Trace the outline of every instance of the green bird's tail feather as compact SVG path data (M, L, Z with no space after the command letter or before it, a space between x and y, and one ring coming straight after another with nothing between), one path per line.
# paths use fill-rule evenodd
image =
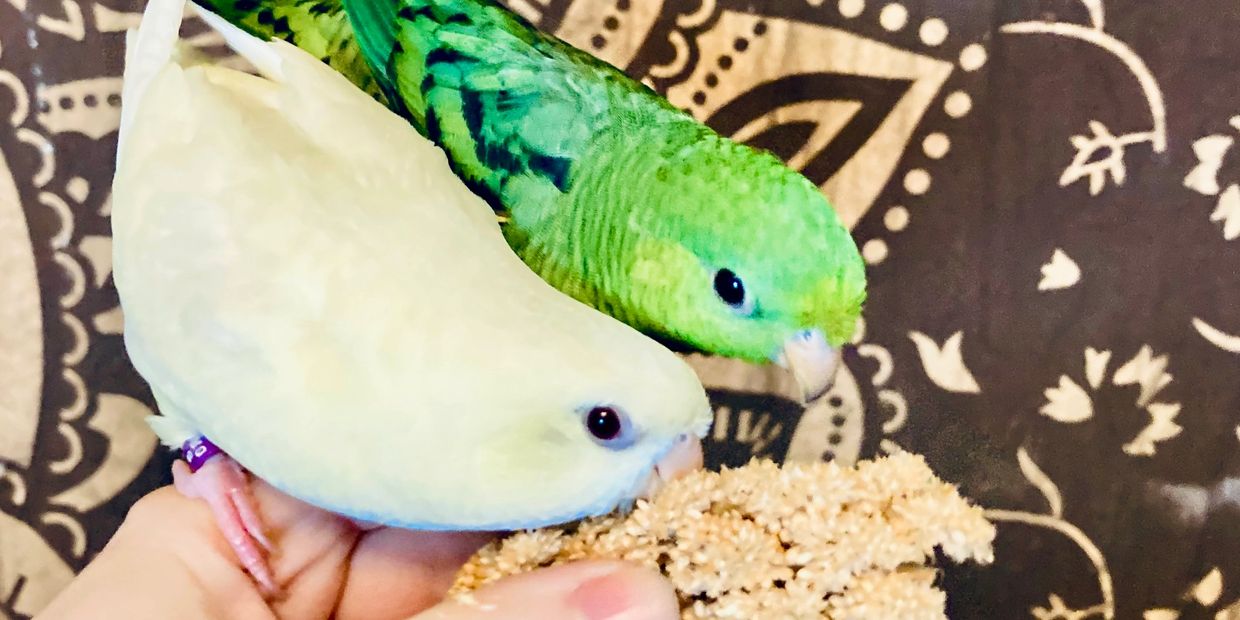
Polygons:
M611 67L537 31L531 24L491 0L197 0L203 7L257 37L283 39L316 56L411 123L417 130L447 150L455 172L503 215L507 182L521 176L509 191L541 193L567 190L569 165L584 153L591 130L589 120L605 116L607 96L585 80L569 83L581 70L606 73ZM599 75L606 83L613 76Z
M362 52L384 92L402 107L398 111L449 153L455 172L498 211L514 216L512 230L534 225L573 188L592 152L619 122L635 126L673 120L692 128L692 119L650 90L610 64L536 29L532 24L492 0L342 0Z
M468 23L484 31L492 27L508 33L534 32L533 26L490 0L196 0L197 4L259 38L284 40L319 58L357 85L414 122L419 130L425 130L427 107L412 88L402 97L397 91L397 80L415 78L399 76L394 70L397 53L414 52L402 64L402 70L408 70L410 65L424 65L431 53L443 43L431 37L440 26L450 23ZM415 75L420 78L424 73L416 70Z
M454 171L501 215L528 223L542 220L540 211L550 208L572 188L599 135L618 121L637 127L653 122L682 124L689 135L698 131L692 119L646 87L607 63L537 30L532 24L492 0L199 0L205 7L256 36L281 38L315 55L409 121L418 131L447 150ZM519 222L508 230L523 228Z
M424 83L430 76L429 66L438 62L470 60L475 56L475 44L491 43L501 49L512 46L508 38L515 36L517 45L523 52L543 38L532 25L491 0L340 0L347 12L362 54L373 68L381 87L402 103L411 119L421 128L425 127L430 105L424 92L430 85Z

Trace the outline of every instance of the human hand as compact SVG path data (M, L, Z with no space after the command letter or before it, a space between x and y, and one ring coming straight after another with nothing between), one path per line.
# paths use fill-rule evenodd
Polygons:
M657 574L619 562L587 562L551 568L503 580L475 593L472 605L441 600L460 566L493 535L474 533L433 533L383 528L363 530L350 521L285 495L258 479L250 487L277 551L268 559L283 596L266 601L220 533L205 502L180 495L172 486L158 489L136 503L109 544L51 605L38 616L39 620L67 618L294 619L336 618L399 619L416 615L416 620L461 620L578 619L671 620L680 616L672 587Z

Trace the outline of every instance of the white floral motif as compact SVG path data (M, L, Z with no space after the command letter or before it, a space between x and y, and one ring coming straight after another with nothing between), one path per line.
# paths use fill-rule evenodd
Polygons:
M1168 357L1164 355L1156 356L1151 348L1147 345L1142 347L1134 357L1115 371L1111 382L1118 386L1138 385L1140 389L1135 404L1149 415L1150 423L1129 442L1122 446L1122 451L1131 456L1153 456L1156 452L1157 444L1174 438L1183 432L1183 428L1174 421L1182 409L1179 403L1152 402L1158 393L1174 379L1167 371ZM1061 423L1075 424L1090 420L1094 415L1093 403L1091 395L1068 375L1062 375L1057 386L1044 390L1047 401L1039 413ZM1098 390L1103 382L1112 351L1100 351L1088 346L1085 351L1085 373L1088 384L1094 390Z
M1199 163L1184 178L1184 186L1206 196L1219 196L1215 208L1210 217L1210 222L1221 223L1224 240L1231 241L1240 239L1240 184L1232 183L1222 190L1218 180L1218 175L1225 158L1236 142L1233 137L1220 134L1211 134L1196 140L1193 145L1193 151ZM1229 124L1240 132L1240 115L1230 118Z
M1172 381L1172 376L1165 372L1168 362L1168 355L1154 356L1153 350L1146 344L1138 352L1134 358L1119 368L1114 374L1113 381L1115 385L1123 386L1139 384L1141 388L1141 392L1136 405L1142 407L1146 406L1158 392Z
M1179 403L1158 403L1152 402L1159 392L1174 380L1172 375L1166 372L1169 357L1165 355L1155 356L1151 347L1144 345L1133 358L1118 369L1113 376L1113 383L1118 386L1139 385L1140 391L1136 405L1145 409L1152 421L1131 441L1123 446L1123 451L1131 456L1153 456L1156 452L1156 445L1179 435L1184 429L1174 421L1182 409Z
M1205 608L1215 607L1221 597L1224 587L1223 576L1218 567L1214 567L1200 581L1193 585L1185 595L1183 599L1192 601ZM1178 610L1167 608L1155 608L1144 611L1143 620L1178 620L1181 616ZM1217 611L1214 616L1214 620L1240 620L1240 599L1230 605Z
M37 16L36 21L37 25L43 29L69 38L76 41L81 41L85 38L86 30L81 6L74 0L61 0L61 12L65 15L63 19L54 17L42 13Z
M1232 184L1223 192L1218 201L1215 209L1210 216L1210 221L1222 223L1224 239L1230 241L1240 238L1240 185Z
M1222 574L1216 566L1199 582L1193 586L1190 592L1191 597L1203 606L1208 607L1212 606L1217 603L1222 594L1223 584Z
M1096 350L1091 347L1087 347L1085 351L1086 367L1086 375L1089 385L1095 390L1100 387L1105 377L1107 367L1111 357L1111 352L1108 350L1100 351Z
M1104 605L1098 605L1084 609L1072 609L1067 606L1061 597L1053 593L1049 597L1050 608L1037 607L1031 608L1031 614L1038 620L1085 620L1094 616L1103 615L1106 610Z
M1044 393L1048 401L1039 412L1061 423L1071 424L1083 422L1092 418L1094 414L1092 401L1089 395L1076 383L1063 374L1059 379L1059 387L1047 388Z
M1240 353L1240 336L1226 333L1216 328L1199 318L1194 318L1192 324L1199 334L1214 345L1223 350L1234 353Z
M1042 469L1032 459L1023 447L1018 449L1017 454L1018 466L1024 475L1043 495L1047 501L1050 517L1061 518L1063 514L1063 501L1062 496L1056 485Z
M1179 612L1172 609L1157 608L1153 609L1149 609L1143 612L1142 620L1177 620L1179 617Z
M1081 271L1078 265L1061 249L1056 248L1050 261L1041 268L1042 278L1038 286L1038 291L1045 291L1065 289L1076 285L1081 280Z
M1069 167L1063 172L1059 180L1059 186L1064 187L1084 178L1088 178L1090 194L1096 196L1106 187L1106 176L1110 175L1116 186L1122 186L1126 179L1126 170L1123 158L1127 146L1149 140L1149 134L1128 134L1121 136L1116 136L1101 122L1093 120L1088 123L1093 136L1074 135L1069 139L1077 152Z
M1240 620L1240 600L1237 600L1227 607L1217 612L1215 616L1215 620Z
M1194 142L1192 148L1199 163L1189 172L1184 181L1183 186L1204 195L1212 196L1219 194L1220 188L1217 177L1227 153L1234 144L1234 138L1228 136L1215 134L1201 138Z
M9 169L4 154L0 152L0 301L0 366L0 376L4 377L4 388L0 390L0 448L0 459L27 468L33 457L44 379L44 350L41 299L34 249L26 217L23 211L15 179Z
M34 615L43 610L72 580L74 572L38 532L28 524L10 515L0 512L0 540L4 541L5 558L4 571L0 571L0 601L18 613Z
M1060 178L1060 185L1065 186L1082 179L1088 179L1090 194L1096 196L1105 189L1107 175L1119 186L1126 180L1125 156L1128 147L1148 142L1155 153L1164 153L1167 148L1166 107L1161 89L1144 61L1126 44L1104 31L1104 14L1101 0L1080 0L1090 15L1090 25L1062 22L1031 21L1008 24L1001 27L1000 31L1009 34L1039 34L1059 36L1079 40L1104 50L1123 63L1136 80L1148 105L1153 125L1150 130L1114 134L1099 120L1090 121L1089 126L1093 136L1072 136L1071 141L1078 153Z
M964 362L961 349L962 345L963 333L958 331L946 340L941 348L928 336L919 332L910 332L909 337L914 341L927 376L938 386L947 391L957 393L976 394L981 392L981 388Z
M1111 620L1115 618L1115 601L1113 580L1103 553L1083 531L1062 517L1062 497L1056 485L1037 465L1022 446L1017 453L1017 460L1023 474L1043 495L1047 500L1049 512L1044 514L1021 511L991 509L986 511L987 518L996 522L1015 523L1054 531L1068 538L1079 547L1092 564L1098 577L1098 583L1102 601L1096 605L1082 609L1070 609L1059 595L1051 593L1049 597L1050 608L1034 607L1030 610L1032 616L1038 620L1082 620L1095 617Z
M1156 452L1156 444L1177 437L1184 429L1174 421L1180 412L1182 406L1178 404L1153 403L1145 407L1151 418L1150 424L1146 427L1130 442L1123 446L1123 451L1131 456L1153 456Z

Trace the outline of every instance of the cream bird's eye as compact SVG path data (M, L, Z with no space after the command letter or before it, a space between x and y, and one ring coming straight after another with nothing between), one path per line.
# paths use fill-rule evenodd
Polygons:
M614 449L620 449L631 445L633 432L631 424L626 416L615 408L606 406L598 406L589 410L585 416L584 423L587 431L595 441L606 447Z

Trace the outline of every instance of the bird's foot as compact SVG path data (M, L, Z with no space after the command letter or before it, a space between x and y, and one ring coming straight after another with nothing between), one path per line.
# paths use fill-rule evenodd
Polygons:
M273 551L273 546L263 531L263 526L249 491L249 480L239 464L203 438L188 441L183 449L186 460L173 463L173 475L175 488L185 496L205 500L213 513L218 527L244 568L254 577L266 597L274 597L280 593L266 558L266 552Z

